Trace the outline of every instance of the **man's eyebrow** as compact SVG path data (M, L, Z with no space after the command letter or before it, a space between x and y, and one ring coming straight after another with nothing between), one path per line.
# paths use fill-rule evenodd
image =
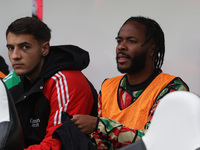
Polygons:
M16 44L20 46L21 45L31 45L31 43L27 42L23 42ZM6 47L11 46L13 46L13 44L7 44Z
M133 39L131 38L138 39L134 36L129 36L125 38L128 39ZM114 39L122 39L122 37L118 36Z
M31 45L31 43L27 42L23 42L16 44L20 46L21 45L27 45L25 44Z
M6 47L10 47L14 45L11 44L7 44Z
M116 39L122 39L122 38L118 36L116 37L114 38Z

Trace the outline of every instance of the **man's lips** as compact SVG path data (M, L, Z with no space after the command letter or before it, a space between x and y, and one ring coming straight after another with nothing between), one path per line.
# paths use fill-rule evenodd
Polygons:
M13 64L13 68L21 68L23 65L24 64Z
M128 55L120 54L119 55L118 53L117 58L118 63L123 63L127 62L130 58Z
M123 63L128 61L128 58L126 57L119 57L118 59L118 63Z

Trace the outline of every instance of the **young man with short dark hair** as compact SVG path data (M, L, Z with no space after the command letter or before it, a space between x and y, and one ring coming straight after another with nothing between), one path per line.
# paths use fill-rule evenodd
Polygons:
M80 48L72 45L50 46L51 31L45 23L36 18L29 17L25 17L16 20L9 25L6 34L8 53L9 58L13 68L14 69L4 80L14 100L24 135L25 148L28 150L41 150L60 149L60 144L58 140L52 138L52 133L62 124L61 120L62 112L66 112L71 115L80 114L91 114L95 103L96 91L92 85L81 72L81 70L86 68L89 63L89 53Z

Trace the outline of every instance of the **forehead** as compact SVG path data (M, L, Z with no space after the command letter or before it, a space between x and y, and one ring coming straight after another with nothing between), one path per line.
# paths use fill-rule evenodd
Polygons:
M119 36L132 36L140 38L145 38L146 27L142 24L138 22L134 21L129 21L124 25L123 25L119 32Z
M9 32L6 38L7 39L7 43L12 44L18 44L24 42L30 43L34 44L37 43L37 42L34 37L33 35L29 34L15 34L11 32Z

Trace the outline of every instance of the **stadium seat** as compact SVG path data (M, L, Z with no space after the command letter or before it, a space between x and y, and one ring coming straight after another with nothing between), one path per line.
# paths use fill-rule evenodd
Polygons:
M16 111L15 106L9 93L5 85L1 79L0 81L0 150L23 150L23 145L24 147L23 140L23 135L21 127L18 116Z
M151 123L147 132L142 138L142 139L134 143L124 147L119 150L178 150L200 150L200 100L199 96L190 92L181 91L177 91L167 94L158 105Z

